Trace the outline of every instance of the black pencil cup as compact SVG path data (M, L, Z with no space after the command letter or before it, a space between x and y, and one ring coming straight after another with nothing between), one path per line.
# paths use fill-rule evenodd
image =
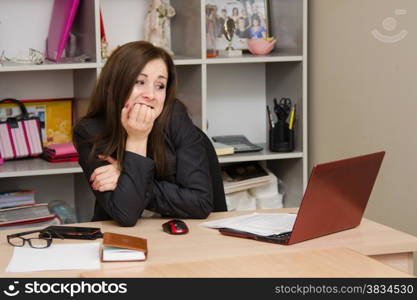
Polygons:
M295 146L294 143L294 129L290 130L287 123L283 122L277 122L274 127L269 129L269 147L270 151L275 152L289 152L294 151Z

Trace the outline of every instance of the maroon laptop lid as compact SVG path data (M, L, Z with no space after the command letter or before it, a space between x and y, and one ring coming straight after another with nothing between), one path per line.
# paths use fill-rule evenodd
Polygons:
M292 244L336 232L359 226L373 187L384 156L386 152L379 152L337 161L317 165L312 170L307 187L288 244Z

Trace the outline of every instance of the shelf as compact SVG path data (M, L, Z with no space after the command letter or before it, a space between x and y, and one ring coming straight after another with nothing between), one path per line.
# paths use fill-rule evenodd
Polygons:
M254 161L271 160L282 159L303 158L303 152L292 152L282 153L272 152L268 150L266 144L258 144L264 148L264 150L257 152L242 153L222 156L218 156L219 162L222 163L243 162L246 161Z
M274 62L296 62L304 60L302 55L288 55L288 53L272 53L266 56L255 56L251 54L244 54L238 57L226 57L208 58L203 60L204 63L209 64L221 64L244 63L251 63Z
M202 59L201 58L185 56L181 55L176 55L172 58L174 59L174 64L177 65L198 65L202 63Z
M12 62L3 62L0 66L0 72L7 72L30 71L54 70L61 70L84 69L93 69L97 68L98 64L94 62L82 63L64 63L46 62L40 65L27 64L23 64Z
M202 64L202 59L197 57L193 57L180 55L175 55L173 58L174 64L177 65L198 65ZM104 67L104 66L106 62L105 60L102 60L99 65L100 68Z
M7 161L0 167L0 178L20 177L27 176L51 175L56 174L60 174L81 173L82 171L81 167L79 166L78 162L73 162L51 163L39 158L33 159L23 159L19 160Z

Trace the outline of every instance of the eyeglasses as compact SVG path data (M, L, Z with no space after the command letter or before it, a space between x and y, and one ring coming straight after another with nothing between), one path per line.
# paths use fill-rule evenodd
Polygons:
M52 243L52 238L53 236L50 230L33 230L9 235L7 235L7 240L10 245L17 247L23 247L27 241L30 247L37 249L41 249L49 247ZM25 238L21 236L32 234L34 233L39 233L38 237ZM58 238L63 238L59 233L53 232L54 235L60 237Z

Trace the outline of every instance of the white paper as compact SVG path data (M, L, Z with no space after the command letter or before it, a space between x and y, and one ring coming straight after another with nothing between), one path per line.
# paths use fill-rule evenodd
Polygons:
M258 213L249 214L237 217L228 218L210 221L202 223L200 225L211 228L228 228L243 231L260 235L264 236L275 235L283 233L292 231L297 215L295 214L274 213L266 214Z
M6 272L28 272L33 271L56 270L83 269L99 269L100 267L99 251L101 243L95 242L93 243L67 244L54 245L53 243L50 247L42 249L35 249L25 245L24 247L14 247L13 255L6 269Z

